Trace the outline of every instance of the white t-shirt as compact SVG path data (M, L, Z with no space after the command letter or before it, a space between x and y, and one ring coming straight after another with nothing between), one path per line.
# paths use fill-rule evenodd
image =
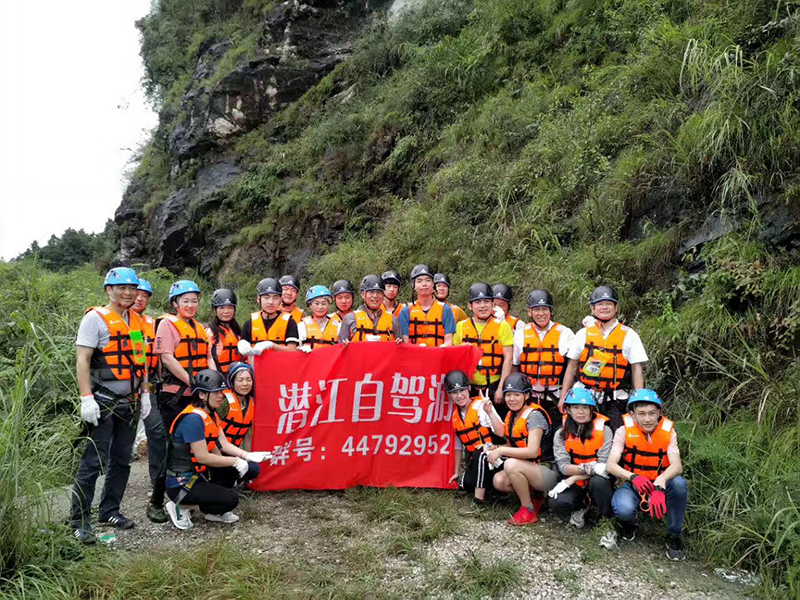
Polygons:
M575 336L571 329L561 324L558 324L558 330L560 334L558 351L562 356L566 356ZM524 347L525 329L526 325L521 328L516 329L514 334L513 357L512 363L518 367L521 363L521 355ZM533 323L527 324L536 331L541 341L546 336L556 324L551 320L545 330L539 330ZM535 391L543 391L544 387L538 380L532 384Z

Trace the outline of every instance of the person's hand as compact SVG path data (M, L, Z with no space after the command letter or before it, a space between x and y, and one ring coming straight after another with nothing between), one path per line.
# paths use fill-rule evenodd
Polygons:
M594 463L594 474L602 477L607 478L607 470L606 463L596 462L598 463Z
M561 414L566 414L565 404L563 399L560 399L558 403L558 409Z
M581 475L589 476L593 474L596 463L597 464L596 460L591 462L583 463L578 465Z
M143 392L140 396L140 419L146 419L149 415L151 411L151 401L149 392Z
M457 480L459 475L458 473L454 473L451 477L448 482L448 484L453 483L455 483Z
M417 345L420 347L426 347L426 344L425 343L421 343Z
M245 356L249 356L253 355L251 343L244 339L241 339L237 344L237 350L240 355Z
M663 488L657 488L651 493L649 501L651 518L662 519L666 514L667 510L665 492Z
M238 471L240 478L244 477L248 471L249 468L247 460L240 457L236 457L233 467Z
M299 350L304 353L307 354L311 352L312 352L312 347L308 345L301 345L303 346L299 346Z
M588 315L584 317L582 321L582 325L587 328L592 326L596 324L596 320L592 315Z
M493 464L499 459L503 456L500 448L494 448L488 453L487 460L489 464Z
M642 475L636 475L631 481L631 483L634 488L639 494L640 496L650 494L654 491L654 484L649 479Z
M501 320L505 320L506 316L504 311L503 310L500 306L495 306L493 309L493 314L496 319Z
M562 480L551 490L547 493L549 497L555 499L561 493L565 491L570 487L570 483L566 480Z
M494 410L492 401L489 397L488 391L489 390L485 389L480 390L480 396L482 401L482 405L483 410L488 414L486 415L491 415L492 411Z
M494 396L494 403L497 404L502 404L504 401L504 395L502 390L498 385L498 389L495 391Z
M85 422L94 426L98 425L100 418L100 407L94 398L93 394L86 394L81 396L81 417Z
M664 479L663 474L658 476L657 476L653 482L654 489L655 488L666 488L666 480Z
M252 355L261 355L264 350L271 350L274 346L274 342L270 341L262 341L255 344L252 349Z
M246 452L244 456L244 460L260 463L270 459L273 455L269 452L260 451L256 452Z

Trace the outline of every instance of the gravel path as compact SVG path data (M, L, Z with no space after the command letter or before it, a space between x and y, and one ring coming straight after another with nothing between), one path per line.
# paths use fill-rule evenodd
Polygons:
M727 581L696 562L672 563L666 559L660 530L637 537L636 541L609 552L596 545L600 531L568 529L550 513L545 513L537 525L516 529L504 523L504 516L515 507L502 505L479 516L462 516L452 509L458 534L443 535L405 551L396 551L398 541L396 528L392 523L369 521L354 499L342 492L291 492L255 494L236 509L242 521L232 526L210 523L195 517L195 527L188 532L177 531L171 524L157 525L147 521L144 511L150 490L145 458L135 461L122 510L137 522L134 529L117 533L116 550L136 553L175 547L195 547L220 538L230 540L272 560L297 560L334 563L348 573L348 565L352 565L355 578L365 569L382 580L387 590L404 596L459 597L441 581L456 580L471 561L494 565L505 560L524 565L517 584L503 594L501 598L640 598L667 597L671 599L748 598L756 589ZM466 506L467 498L456 498L453 503Z

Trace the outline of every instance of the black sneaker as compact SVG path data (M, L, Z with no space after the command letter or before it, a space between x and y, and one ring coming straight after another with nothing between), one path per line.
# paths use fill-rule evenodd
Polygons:
M81 543L87 545L92 545L96 543L97 539L92 531L91 527L88 523L86 524L78 525L74 526L73 534L76 539Z
M134 527L135 523L130 519L119 513L104 519L99 519L97 524L103 525L107 525L115 527L121 529L130 529Z
M168 515L162 506L157 505L150 503L148 503L146 514L149 520L154 523L166 523L169 519Z
M634 524L629 525L620 523L619 529L620 537L623 541L630 542L634 540L636 536L637 526Z
M667 556L669 560L676 561L683 561L686 557L681 537L667 535Z

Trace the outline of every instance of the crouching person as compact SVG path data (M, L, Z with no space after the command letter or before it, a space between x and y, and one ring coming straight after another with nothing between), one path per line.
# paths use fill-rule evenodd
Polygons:
M606 463L611 449L612 435L608 418L598 413L596 402L591 392L584 388L572 388L567 395L564 402L567 413L563 416L561 428L555 433L553 444L555 463L563 478L549 494L554 509L564 520L569 519L569 524L579 528L583 527L586 510L592 503L596 505L602 519L610 520L613 516L611 503L613 487L606 470Z
M552 426L547 412L539 405L531 402L532 387L527 376L521 373L513 373L504 380L502 387L504 401L509 411L502 422L490 398L484 401L483 408L489 415L494 433L505 437L507 444L492 449L488 456L489 463L494 464L500 459L505 459L503 470L493 476L493 486L499 491L516 493L520 501L520 509L508 521L511 525L522 526L537 522L539 511L545 500L544 495L556 485L558 475L550 469L547 461L552 460Z
M647 389L639 389L632 395L627 404L628 414L623 415L623 426L616 430L607 465L608 472L623 483L615 492L612 501L613 511L620 524L620 534L623 540L631 541L635 538L639 508L649 513L654 519L667 519L667 557L671 560L685 560L685 555L681 537L688 496L687 483L681 475L682 466L674 423L662 414L662 402L654 391Z
M216 411L222 403L225 380L219 372L206 368L197 374L194 381L192 403L177 416L170 428L167 468L167 493L170 499L165 507L174 525L180 529L189 529L192 525L188 511L180 507L195 504L209 521L234 524L240 518L232 512L239 504L239 494L235 486L237 482L253 480L259 473L259 464L270 456L265 452L247 452L235 446L229 442L220 426Z
M469 492L474 492L473 509L478 511L484 503L487 486L491 486L495 471L489 466L484 446L491 445L490 420L482 407L482 398L472 399L470 395L470 380L464 371L454 370L447 374L444 381L444 387L455 407L452 416L452 423L456 437L460 442L466 457L466 467L459 483L459 487ZM456 460L455 471L450 481L455 482L459 480L461 460Z

